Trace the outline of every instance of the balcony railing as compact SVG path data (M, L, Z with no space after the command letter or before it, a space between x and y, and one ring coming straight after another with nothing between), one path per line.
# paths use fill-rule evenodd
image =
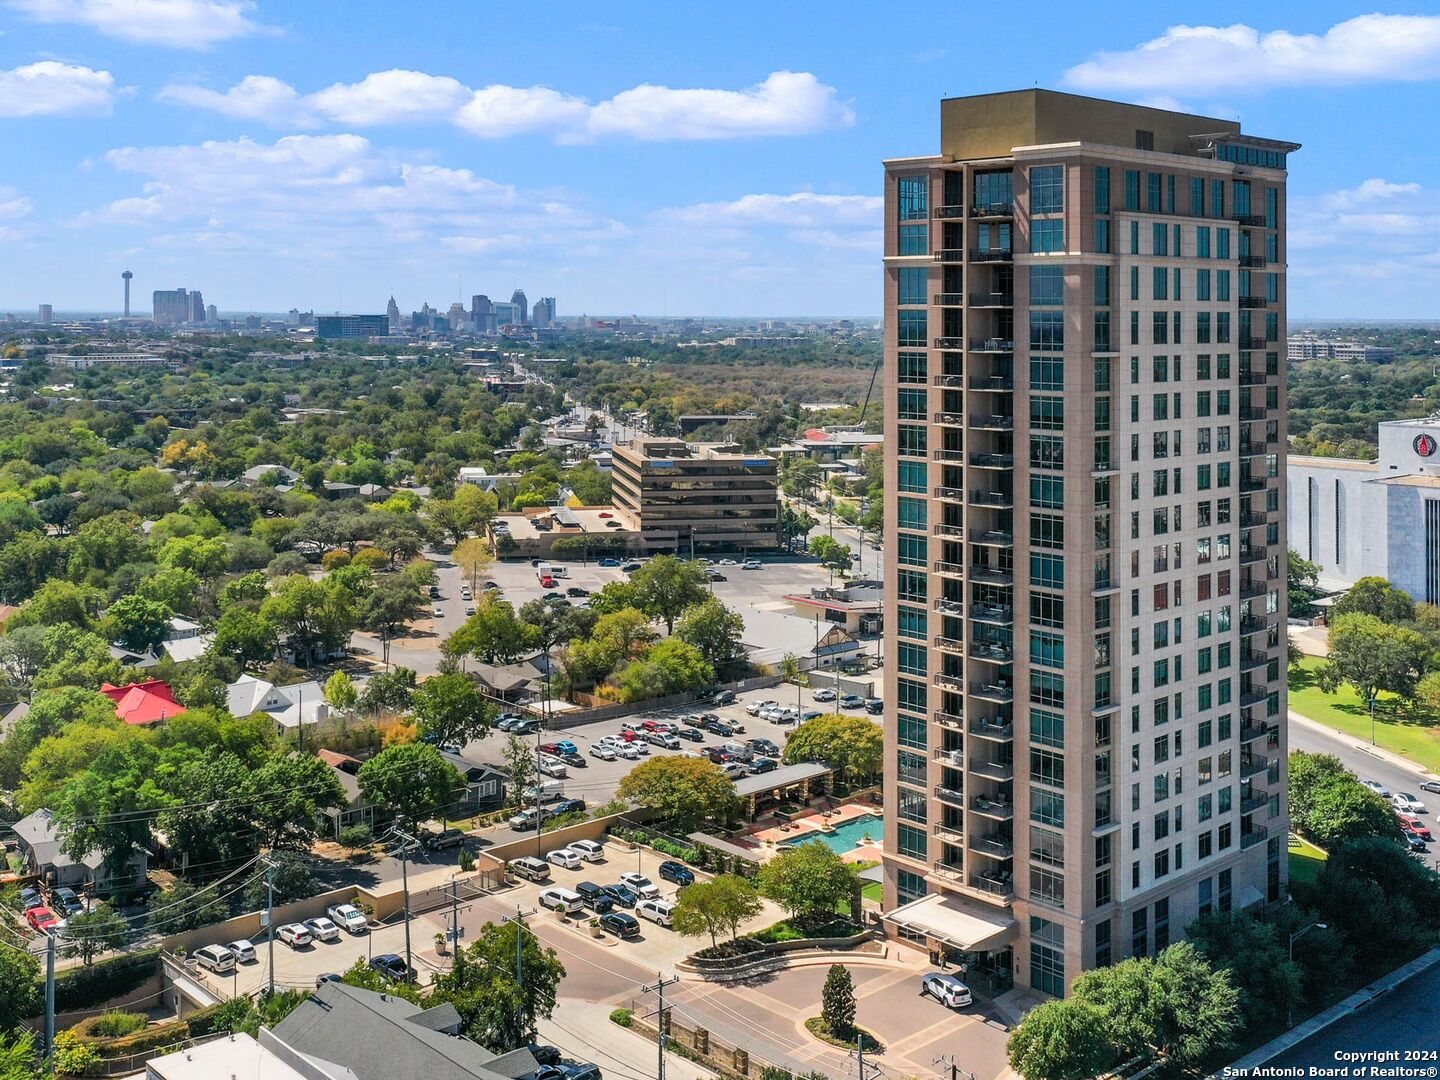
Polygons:
M1242 547L1239 556L1239 561L1241 565L1248 565L1263 561L1267 558L1268 552L1266 548L1259 546L1253 547Z
M1265 631L1269 629L1270 623L1268 619L1252 615L1245 615L1240 618L1239 627L1242 635L1246 635Z
M972 642L968 653L974 659L998 663L1009 663L1014 661L1013 648L995 643Z
M1242 849L1250 847L1267 839L1268 833L1268 828L1261 826L1253 826L1248 830L1242 830L1240 840Z
M932 715L935 722L942 727L954 730L963 730L964 726L963 716L937 709Z
M948 337L938 337L933 340L933 348L944 350L962 350L965 346L965 339L961 337L946 336Z
M972 581L1004 585L1013 585L1014 576L1012 571L980 565L971 565L969 576Z
M1014 293L982 293L970 295L970 306L978 308L1006 308L1014 306Z
M1245 214L1233 213L1230 218L1237 224L1244 227L1260 228L1266 226L1266 217L1262 214Z
M964 534L964 530L962 526L949 524L940 522L932 523L932 533L937 536L947 537L957 539L963 539Z
M1254 528L1263 526L1269 524L1269 517L1268 513L1260 512L1244 511L1239 514L1239 524L1242 529Z
M970 212L972 217L1009 217L1014 215L1014 205L1012 200L984 203L972 203Z
M1239 257L1239 265L1244 268L1257 268L1264 267L1267 262L1266 256L1262 253L1256 254L1243 255Z
M1009 703L1014 701L1013 687L1002 684L978 682L971 684L971 694L982 699L1002 703Z
M959 692L964 690L964 681L960 676L942 672L932 676L933 683L938 686Z
M937 448L932 451L932 459L938 461L954 463L962 463L964 459L964 454L962 450L941 448Z
M993 835L972 839L971 850L999 858L1009 858L1013 856L1013 839L1002 835Z
M1269 759L1263 755L1248 755L1242 754L1239 763L1239 774L1242 781L1266 772L1269 767Z
M1269 590L1268 584L1264 582L1241 580L1239 594L1242 599L1253 599L1265 596Z
M1014 467L1014 455L997 453L977 453L970 456L971 465L982 468L1009 469Z
M965 760L963 748L958 746L951 748L936 747L933 751L933 756L935 760L949 766L959 768L964 766Z
M936 786L933 790L934 797L942 802L963 807L965 803L964 793L956 789L943 786Z
M1009 873L999 873L992 875L976 875L971 877L970 886L990 894L1001 897L1008 897L1013 895L1013 876Z
M1247 493L1251 493L1264 490L1268 482L1267 478L1263 477L1256 477L1242 476L1240 479L1240 491Z
M932 420L935 424L947 426L962 427L964 423L964 414L955 412L937 412L932 414Z
M1240 802L1240 810L1241 814L1249 814L1266 807L1269 801L1268 795L1262 793L1255 794L1242 798Z
M1014 351L1014 339L992 338L972 339L969 347L972 352L1003 353L1009 353Z
M991 249L987 250L970 250L970 262L983 263L1010 262L1013 258L1013 251L1005 249ZM959 261L957 260L942 260L946 261Z
M991 720L973 720L969 727L970 733L977 737L997 741L1007 741L1013 739L1013 724L996 722Z
M1014 804L1010 801L989 798L982 796L977 796L971 802L971 810L976 813L1001 820L1012 820L1014 816Z
M1013 495L1002 491L983 491L972 489L969 495L969 503L974 506L985 506L999 508L1009 508L1013 506Z
M970 768L973 773L984 778L1000 781L1008 781L1013 779L1013 766L1000 762L991 762L971 763Z
M1263 337L1247 336L1242 336L1237 339L1237 345L1240 350L1262 350L1266 348L1266 341Z
M1242 689L1239 700L1242 706L1252 706L1264 703L1268 700L1268 693L1266 689L1262 687L1256 687L1248 689Z
M1012 606L977 602L971 604L971 616L977 622L1004 625L1013 624L1013 610Z
M964 301L964 293L938 293L933 295L933 303L938 306L955 307L962 306Z
M960 249L937 249L934 253L934 261L944 263L956 263L963 262L965 253L964 248Z
M935 823L932 830L934 835L943 841L954 844L963 844L964 838L963 831L958 827L943 823Z
M1255 724L1242 724L1239 730L1239 737L1242 744L1255 741L1261 738L1268 738L1270 730L1268 726Z
M951 205L946 205L936 206L932 208L932 217L938 219L949 219L962 217L964 213L964 207L958 203Z
M1245 671L1266 666L1272 658L1269 654L1249 649L1241 649L1239 655L1239 669Z
M960 882L964 882L964 872L962 864L945 860L936 860L933 865L934 873L939 876Z
M963 501L964 497L964 489L958 488L946 487L941 487L933 488L933 497L940 500L957 501L955 502Z
M1241 295L1238 300L1240 309L1249 309L1251 310L1264 308L1268 302L1267 298L1262 295Z
M962 577L964 573L964 568L963 564L940 560L936 560L932 565L933 572L937 574L955 577Z
M1263 456L1270 452L1270 448L1267 444L1254 442L1247 440L1241 440L1239 444L1239 453L1242 458L1247 457L1258 457Z
M974 539L975 544L1000 547L1008 547L1013 546L1014 540L1012 532L1001 530L988 530Z
M1239 381L1241 386L1253 386L1262 385L1267 382L1270 376L1263 372L1247 371L1241 371L1239 374Z
M1014 387L1013 378L1006 376L971 376L967 381L967 385L971 390L1004 392L1013 391Z
M931 381L932 385L942 388L959 389L963 388L964 380L963 376L956 374L936 373L931 376Z
M962 640L941 635L937 635L932 639L934 647L940 649L957 653L963 652L964 648L964 643Z
M934 609L938 612L942 614L958 616L962 616L964 612L963 602L942 597L936 599L933 603Z
M1005 415L992 415L986 416L972 416L969 422L970 428L981 430L1013 430L1014 424L1014 417Z

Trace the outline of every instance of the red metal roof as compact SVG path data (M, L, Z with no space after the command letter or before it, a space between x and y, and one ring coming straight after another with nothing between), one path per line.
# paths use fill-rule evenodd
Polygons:
M117 686L107 683L102 685L101 692L115 702L116 716L130 725L147 725L171 718L185 711L184 706L177 701L169 684L162 680L154 679L122 686Z

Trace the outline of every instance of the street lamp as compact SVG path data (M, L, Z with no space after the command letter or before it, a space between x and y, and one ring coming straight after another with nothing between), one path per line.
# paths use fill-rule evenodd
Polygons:
M1288 952L1290 962L1293 964L1293 947L1297 940L1312 929L1328 930L1328 924L1321 922L1314 922L1289 935ZM1287 1002L1287 1029L1293 1027L1293 1005Z

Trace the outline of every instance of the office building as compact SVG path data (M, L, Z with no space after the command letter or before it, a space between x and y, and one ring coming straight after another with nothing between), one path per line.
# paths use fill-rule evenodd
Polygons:
M124 318L128 319L131 315L130 297L131 281L133 277L133 273L126 269L122 274L124 297Z
M1285 623L1285 166L1294 144L1252 137L1234 122L1033 89L942 101L940 154L885 163L886 555L884 911L890 933L966 966L970 981L991 994L1014 984L1061 996L1081 971L1165 949L1199 913L1282 900L1287 870Z
M153 295L153 320L158 326L177 325L189 321L190 315L189 296L186 289L179 288L172 290L154 290Z
M457 330L467 328L470 323L469 313L463 304L457 301L451 304L447 313L447 319L450 329Z
M53 307L49 304L40 304L38 307L38 322L42 324L50 324L53 320Z
M519 309L512 303L496 302L492 304L493 316L497 328L507 326L521 326Z
M218 310L217 306L213 304L208 304L205 310L205 322L213 324L218 322Z
M1378 425L1378 458L1369 460L1290 455L1287 473L1290 547L1319 567L1319 584L1330 591L1344 590L1363 577L1381 576L1422 603L1440 604L1440 415L1426 418L1384 422Z
M514 321L516 325L529 325L529 319L528 302L524 290L516 289L512 294L510 302L516 313Z
M555 317L555 297L543 297L533 305L531 313L531 321L535 328L540 329L549 328Z
M187 317L185 321L196 323L203 323L206 318L206 307L202 294L198 289L189 293L187 305Z
M397 333L402 327L402 320L398 305L393 295L389 298L386 311L390 333Z
M316 317L317 338L324 340L366 340L372 337L385 336L388 332L390 322L386 315L376 314L374 315L324 315Z
M495 306L485 294L477 294L472 297L471 315L476 332L482 334L493 334L497 328L495 317Z
M1325 359L1355 362L1389 362L1395 358L1396 353L1393 348L1369 345L1361 342L1318 339L1313 337L1291 337L1287 344L1287 358L1290 363L1319 359Z
M639 533L643 552L763 549L779 546L778 460L765 454L744 454L737 446L688 443L675 439L651 438L613 446L612 490L614 502L623 524Z

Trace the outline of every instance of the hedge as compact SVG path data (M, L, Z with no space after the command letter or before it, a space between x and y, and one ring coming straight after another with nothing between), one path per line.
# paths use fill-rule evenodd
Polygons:
M78 1038L94 1041L124 1038L144 1029L148 1023L146 1015L138 1013L116 1012L106 1012L87 1019L76 1025L71 1029Z
M57 1012L75 1012L95 1007L109 1000L135 990L158 971L161 949L154 948L86 966L56 973L55 1006Z
M149 1026L131 1035L119 1038L104 1038L77 1034L81 1042L93 1046L104 1058L114 1058L134 1055L156 1048L170 1046L189 1037L189 1026L186 1020L172 1020Z

